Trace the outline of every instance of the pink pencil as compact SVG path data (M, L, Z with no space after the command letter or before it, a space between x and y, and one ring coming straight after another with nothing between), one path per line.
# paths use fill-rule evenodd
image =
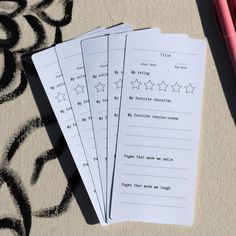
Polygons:
M225 40L228 50L230 54L235 74L236 76L236 36L235 29L232 16L231 15L229 7L227 0L214 0L214 4L216 9L217 15L220 25L224 40Z

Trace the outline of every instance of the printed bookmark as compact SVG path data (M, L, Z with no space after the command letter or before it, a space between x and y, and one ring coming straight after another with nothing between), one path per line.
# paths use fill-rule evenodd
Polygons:
M127 36L124 72L118 130L114 178L111 211L111 217L114 222L125 218L128 220L169 224L191 225L193 221L194 200L196 180L196 174L199 144L201 109L203 88L206 47L205 41L188 39L176 39L159 35L155 37L130 35Z
M120 24L120 25L109 28L102 31L97 32L62 43L55 46L56 51L58 59L60 65L68 95L71 102L72 108L77 125L78 131L81 138L82 144L84 148L87 159L91 172L99 199L99 201L103 203L104 211L105 213L105 204L101 186L101 182L100 175L98 168L98 160L96 152L93 132L91 119L92 119L89 105L89 101L86 86L85 75L82 55L81 48L81 40L84 39L106 34L118 32L122 29L124 24Z
M106 202L106 143L107 109L107 63L108 35L104 36L98 37L82 40L81 44L82 46L83 59L86 77L86 84L81 85L86 87L89 100L89 107L87 106L85 112L92 115L92 127L89 128L94 133L96 151L101 182L104 199L105 204ZM129 24L124 24L123 27L118 30L108 33L116 33L130 31L133 29ZM89 137L90 138L94 137L91 134Z
M151 32L160 33L160 29L154 28L152 29L144 29L133 31L133 32L114 34L109 35L108 40L108 65L107 88L107 95L108 99L107 106L107 169L106 167L107 175L107 205L110 206L111 187L113 171L115 154L115 150L117 135L117 131L119 112L120 100L120 96L122 84L123 74L124 59L125 47L126 36L129 34L145 34Z
M99 220L102 225L106 225L105 218L103 214L103 209L99 202L88 165L80 139L78 133L75 120L72 111L71 105L69 101L67 93L62 76L55 51L53 47L35 54L32 57L35 66L50 103L60 126L63 134L70 150L85 186L92 203L96 212L97 216Z

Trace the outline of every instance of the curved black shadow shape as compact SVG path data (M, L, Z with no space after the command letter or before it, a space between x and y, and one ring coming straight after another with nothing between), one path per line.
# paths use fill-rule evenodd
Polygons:
M21 217L21 219L10 218L6 217L7 218L0 219L0 228L6 229L10 229L14 230L20 235L24 235L28 236L29 235L32 223L32 215L30 202L24 187L20 179L14 171L7 167L7 168L4 167L0 169L0 181L2 181L6 183L10 193L13 198L15 205L18 209Z
M23 16L28 23L29 25L32 29L35 35L35 41L33 45L27 46L29 47L19 49L14 52L16 53L24 53L32 51L39 50L42 46L46 44L46 33L42 23L41 22L38 18L32 15L25 15Z
M13 11L10 13L0 12L0 14L4 14L10 17L15 17L23 11L24 11L27 6L27 1L25 0L0 0L0 2L6 2L6 3L10 1L11 2L15 2L17 4L17 8Z
M53 146L56 149L59 140L63 139L65 144L65 148L61 154L58 158L65 175L68 181L68 183L73 192L79 206L85 219L88 224L95 224L99 222L82 180L81 179L71 154L65 141L60 128L57 122L52 123L54 124L46 125L45 127L50 139ZM28 79L32 92L39 110L41 117L45 117L49 114L52 115L53 113L52 109L46 95L35 68L31 59L32 54L29 53L22 56L22 64Z
M15 72L16 72L16 65L15 58L12 52L6 48L3 48L4 62L3 72L2 76L0 80L0 92L9 86L9 84L13 81Z
M2 219L0 219L0 229L4 229L4 230L8 229L12 231L15 231L19 236L23 236L25 235L21 220L19 220L15 218L10 218L6 217Z
M0 15L0 28L5 32L7 36L6 39L0 39L0 47L3 48L7 48L9 49L15 46L18 42L20 38L20 29L18 25L15 20L10 18L10 17L4 15Z
M8 93L1 96L0 97L0 105L4 103L5 102L11 101L23 94L27 87L27 80L25 75L23 71L21 71L20 82L20 84L12 91Z
M54 19L49 16L44 10L52 4L54 2L51 0L44 0L38 4L33 5L31 8L32 11L42 20L48 24L55 27L59 26L63 27L62 26L68 25L71 21L72 17L73 1L71 0L63 0L61 1L63 5L63 16L61 19L57 20Z
M212 0L196 0L197 5L199 12L205 35L208 40L211 52L213 56L219 76L220 80L227 102L230 112L235 124L236 124L236 80L228 53L226 46L218 31L216 21L215 13Z

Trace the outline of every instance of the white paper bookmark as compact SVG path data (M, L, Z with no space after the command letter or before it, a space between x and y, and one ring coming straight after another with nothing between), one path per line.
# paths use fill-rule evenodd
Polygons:
M99 220L102 225L106 225L103 213L103 209L100 204L96 192L88 166L84 152L78 133L75 120L73 115L72 110L62 76L55 51L53 47L35 54L32 57L35 66L48 98L57 119L61 129L69 148L82 179L89 196L97 215Z
M82 46L83 58L86 76L86 84L78 84L85 87L86 87L88 94L90 103L83 112L88 112L82 115L81 109L79 117L82 118L86 115L92 114L92 127L90 121L90 119L88 123L89 127L90 135L91 136L85 135L92 140L94 133L95 140L95 144L99 167L100 177L102 185L103 195L105 198L106 194L106 137L107 113L106 115L107 107L107 90L106 86L107 82L107 47L108 49L107 39L108 35L105 36L88 39L82 41ZM132 30L131 26L125 23L120 29L112 32L105 32L108 33L123 32ZM106 200L104 199L104 203Z
M193 220L194 201L199 140L202 97L203 91L204 72L206 45L204 41L198 40L175 39L161 36L152 37L144 36L137 36L130 34L127 38L124 73L118 129L118 136L112 199L111 214L112 220L117 221L125 218L129 220L170 224L192 225Z
M156 34L160 34L160 30L156 28L150 29L139 30L127 33L113 34L109 35L108 40L108 66L107 89L108 98L107 115L108 119L107 120L107 170L106 168L107 174L107 205L110 206L111 187L113 171L114 163L115 150L117 135L117 129L119 112L120 102L120 97L122 82L124 61L125 45L126 38L127 34L137 34L135 35L146 34L152 32Z

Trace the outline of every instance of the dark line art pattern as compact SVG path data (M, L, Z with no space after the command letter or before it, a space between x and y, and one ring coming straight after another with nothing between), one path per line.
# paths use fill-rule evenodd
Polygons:
M10 17L15 17L19 14L24 11L27 6L27 1L25 0L10 0L11 2L15 2L17 4L17 8L10 13L6 13L5 11L0 11L0 15L6 15ZM0 4L2 2L9 2L6 0L0 0Z
M14 2L17 4L17 8L10 13L5 12L0 10L0 29L7 37L3 39L0 38L0 53L4 58L5 62L3 66L4 69L2 77L0 79L0 105L6 102L10 102L23 94L27 87L27 80L21 74L20 83L12 92L10 85L16 78L16 72L22 68L19 58L23 53L36 51L36 50L44 48L48 46L47 39L43 23L47 24L55 29L55 38L53 44L62 42L62 35L61 28L69 24L72 20L73 0L62 0L61 2L63 9L62 19L56 20L45 12L47 8L54 4L55 0L44 0L29 7L29 9L26 13L26 8L30 5L30 1L20 0L13 0L10 2ZM15 17L21 14L32 30L30 33L35 35L35 42L27 47L18 49L17 46L27 35L21 31L20 27ZM0 3L6 2L7 5L7 1L0 0ZM15 62L19 62L20 66Z
M0 219L0 230L1 228L5 229L8 228L13 229L20 235L29 235L32 222L31 206L26 192L20 179L14 171L9 168L1 168L0 171L0 180L6 183L10 193L13 198L15 202L15 205L18 210L20 215L20 219L14 219L6 217L7 218Z
M3 64L1 65L3 69L0 79L0 105L15 100L25 92L28 85L27 79L22 69L20 58L22 54L42 49L51 46L48 41L46 33L45 26L51 27L54 35L54 40L52 44L60 43L63 39L62 28L70 24L72 19L73 0L63 0L59 1L51 0L42 0L33 5L30 0L12 0L8 1L0 0L0 31L4 37L0 39L0 55L3 59ZM56 122L54 114L43 117L37 117L27 121L18 130L14 131L12 136L8 142L2 155L3 162L0 167L0 191L3 184L7 185L8 189L19 215L12 217L8 215L0 216L0 229L10 230L16 234L22 236L26 236L30 235L33 217L49 218L58 217L67 211L73 198L73 182L77 184L82 180L78 179L69 181L64 193L59 204L42 209L31 209L31 203L26 189L17 172L10 167L15 158L25 158L15 154L20 152L20 148L27 140L31 134L40 128L51 125ZM32 166L32 175L30 181L31 185L36 185L43 172L44 167L47 163L57 159L61 154L66 146L64 138L58 140L56 147L42 152L35 160L34 166ZM46 9L56 4L63 8L62 14L59 20L54 19L53 14L48 14ZM27 39L27 33L34 36L35 40L29 45L19 47L20 43ZM21 17L23 24L27 24L28 32L23 32L19 23ZM12 8L8 6L8 2L14 3ZM6 3L7 8L3 7Z
M28 121L17 131L9 143L3 155L4 162L3 166L0 170L0 188L5 181L9 187L11 194L17 194L13 196L15 200L15 205L20 208L27 210L27 212L22 214L23 222L23 226L20 220L7 217L0 219L0 229L11 229L15 231L20 235L29 235L31 225L31 221L28 217L32 215L36 217L48 218L52 218L58 217L66 212L73 198L73 194L71 188L68 183L64 194L60 203L57 205L43 209L36 210L32 212L26 209L30 208L30 203L27 194L27 192L23 186L23 184L17 174L10 170L9 166L13 159L17 151L20 147L34 131L46 125L50 125L56 122L54 115L50 115L43 118L38 117ZM41 174L43 169L44 165L50 161L55 160L63 151L65 147L65 143L64 139L59 139L58 143L55 149L51 149L39 155L36 159L34 166L33 173L31 179L31 185L35 185ZM71 180L70 184L74 185L73 184L74 180Z

